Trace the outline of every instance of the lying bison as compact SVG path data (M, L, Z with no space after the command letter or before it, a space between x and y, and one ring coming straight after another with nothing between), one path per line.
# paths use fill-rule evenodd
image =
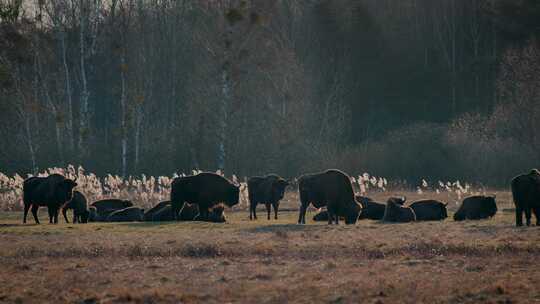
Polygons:
M163 205L159 210L155 211L149 221L173 221L174 217L171 204L169 203ZM179 214L179 221L191 221L198 220L199 210L197 205L193 204L185 204ZM212 208L211 207L208 217L206 221L212 222L216 222L221 223L226 221L224 213L224 206L218 205Z
M105 200L100 200L95 202L91 204L91 206L96 208L96 211L98 215L104 219L109 215L115 211L134 206L132 202L128 200L114 199L103 199Z
M169 201L161 202L145 213L144 218L145 221L171 221L175 220L172 209L171 202ZM198 206L193 204L185 204L179 214L179 220L184 221L189 221L194 220L195 217L198 216L199 212Z
M458 210L454 215L454 221L471 220L476 220L489 218L495 215L497 211L497 208L495 200L495 196L488 196L479 195L475 196L468 197L463 200L462 204Z
M271 206L274 210L274 217L277 221L278 217L279 202L284 196L285 189L289 184L287 181L275 174L271 174L263 177L255 176L257 177L251 177L248 181L248 193L250 204L250 220L257 219L256 208L258 204L265 204L267 212L267 219L270 220Z
M516 226L523 226L523 213L525 213L527 227L531 225L531 212L533 212L537 221L537 226L540 226L540 171L533 169L527 174L519 175L512 179L511 186L513 198L516 209Z
M89 213L90 213L88 209L86 197L79 191L74 191L72 199L66 204L62 208L62 213L66 222L69 223L67 216L67 210L70 209L73 211L73 223L88 223Z
M447 204L436 200L431 200L422 200L416 201L408 206L413 209L417 221L434 221L443 220L447 218L447 207L446 209Z
M229 208L239 203L239 196L240 186L232 183L225 178L217 174L208 172L204 172L196 175L184 177L179 177L174 179L171 186L171 203L175 220L179 220L178 214L182 207L187 203L198 205L201 219L207 219L209 214L209 209L220 203L225 203Z
M32 212L35 222L39 224L37 213L40 206L48 206L49 220L50 223L58 223L58 214L60 207L73 198L73 188L77 186L77 184L74 180L68 179L61 175L57 174L53 174L47 177L31 177L25 180L23 184L23 192L24 212L23 223L26 223L26 220L29 208L32 207Z
M145 210L137 207L129 207L119 210L117 210L109 214L106 219L107 222L127 222L142 221L143 219L144 211Z
M298 222L300 224L305 224L305 217L307 208L311 202L317 209L327 205L328 217L328 224L332 224L333 219L337 225L339 222L339 216L344 217L346 224L352 224L356 223L361 207L356 201L352 186L348 175L338 170L328 170L319 173L303 175L299 179L299 190L301 203Z
M365 219L380 220L383 218L386 207L386 205L382 203L380 203L373 201L366 201L360 203L362 207L362 210L359 216L359 219Z
M412 208L402 206L398 204L391 200L389 200L386 205L385 211L382 220L386 222L397 222L402 223L407 222L411 222L416 220L416 215Z
M159 212L166 207L169 206L169 210L170 208L171 202L169 201L162 201L157 204L150 209L146 211L145 212L143 218L144 221L152 221L153 216L158 212ZM171 214L172 216L172 211Z

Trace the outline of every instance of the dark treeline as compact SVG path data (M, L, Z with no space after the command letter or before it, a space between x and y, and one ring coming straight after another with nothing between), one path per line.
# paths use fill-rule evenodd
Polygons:
M325 0L268 1L264 0L78 0L5 0L0 5L0 170L4 172L31 172L53 166L79 164L96 174L170 174L176 171L224 169L228 173L251 175L275 172L287 177L335 166L353 174L364 172L416 182L419 178L444 179L464 179L494 185L504 184L514 175L540 164L540 3L532 0Z

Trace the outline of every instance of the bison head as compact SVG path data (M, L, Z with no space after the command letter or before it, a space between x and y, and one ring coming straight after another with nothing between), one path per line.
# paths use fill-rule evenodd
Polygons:
M284 193L287 186L289 186L289 182L283 179L278 179L280 180L275 181L272 186L272 197L277 201L281 200L284 196Z
M227 195L227 198L224 203L228 206L231 207L239 203L239 197L240 189L240 185L231 185Z
M73 189L77 186L76 182L70 179L64 179L58 186L56 189L57 200L58 199L63 203L67 202L71 200L73 196Z

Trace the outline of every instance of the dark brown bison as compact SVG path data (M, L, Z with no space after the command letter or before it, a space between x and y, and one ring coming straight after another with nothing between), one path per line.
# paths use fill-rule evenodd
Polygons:
M91 204L91 206L96 208L96 212L101 218L106 219L108 215L115 211L131 207L133 207L133 203L132 202L128 200L114 199L103 199L105 200L100 200L95 202Z
M173 215L172 206L170 201L166 201L156 205L153 209L154 209L153 214L145 214L145 220L152 221L171 221L175 220ZM179 214L179 221L189 221L193 220L199 214L199 210L197 205L193 204L185 204L185 205Z
M171 202L169 201L162 201L157 204L150 209L146 211L145 212L143 218L144 221L152 221L152 218L156 212L158 212L166 207L171 205ZM172 211L171 214L172 216Z
M321 210L321 211L313 216L313 221L328 221L328 217L329 218L327 210Z
M142 221L143 219L144 211L145 210L137 207L130 207L119 210L117 210L113 212L108 215L106 221L109 222L125 222Z
M468 197L463 200L462 204L458 210L454 215L454 221L471 220L476 220L489 218L495 215L497 211L497 208L495 200L495 196L488 196L479 195L475 196Z
M402 223L407 222L411 222L416 220L415 214L412 208L402 206L390 200L387 202L383 218L382 220L386 222L397 222Z
M199 210L197 205L193 204L185 204L179 214L179 221L193 221L198 220ZM174 219L171 203L164 205L152 215L151 221L173 221ZM211 207L208 217L205 221L221 223L226 221L224 213L224 208L222 205L218 205L212 208Z
M436 200L420 200L416 201L409 205L410 208L412 208L416 216L416 221L432 221L443 220L447 218L447 207L446 209L447 204Z
M73 197L73 188L77 186L77 184L74 180L68 179L61 175L57 174L53 174L47 177L31 177L25 180L23 184L23 191L24 213L23 222L25 224L29 208L32 207L32 212L35 222L39 224L37 213L40 206L48 206L49 219L50 223L58 223L58 213L60 208Z
M175 219L178 219L179 210L187 203L199 205L200 218L204 219L208 218L209 209L220 203L225 203L229 208L239 203L239 196L240 186L234 184L225 178L217 174L208 172L204 172L196 175L184 177L179 177L174 179L171 186L171 203Z
M356 201L352 186L348 175L338 170L328 170L319 173L303 175L299 179L299 190L301 203L298 222L300 224L305 224L305 217L307 208L311 202L317 209L326 206L329 214L328 220L328 224L332 224L333 219L337 225L339 222L339 216L344 216L346 224L352 224L356 223L361 207Z
M275 174L271 174L263 177L255 176L257 177L251 177L248 181L248 193L250 204L250 220L257 219L256 208L258 204L265 204L267 212L267 219L270 220L271 206L274 210L274 218L278 219L279 202L284 196L285 189L289 184L287 181Z
M362 210L359 216L359 219L365 219L380 220L384 217L384 213L387 205L373 201L365 201L360 203L362 207Z
M527 227L531 225L531 212L533 212L537 221L537 226L540 226L540 171L533 169L527 174L519 175L512 179L511 186L513 198L516 209L516 226L523 226L523 213L525 213Z
M66 222L69 223L67 216L67 210L70 209L73 211L73 223L88 223L89 213L86 197L79 191L74 191L72 199L62 207L62 213Z

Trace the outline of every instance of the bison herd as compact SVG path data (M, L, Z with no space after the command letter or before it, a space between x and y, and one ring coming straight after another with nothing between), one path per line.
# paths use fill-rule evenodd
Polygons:
M71 208L73 215L73 223L99 222L164 221L204 221L220 223L225 222L224 206L231 207L238 204L241 186L218 174L205 172L196 175L175 178L171 185L170 201L164 201L147 210L134 206L130 200L110 199L96 201L89 205L85 197L81 192L72 190L77 186L76 180L68 179L58 174L53 174L47 177L31 177L25 180L23 186L24 224L30 207L35 221L39 224L37 212L40 206L48 207L49 223L58 223L58 214L60 210L68 223L67 210ZM407 205L406 197L391 197L384 203L375 201L368 197L355 195L350 177L341 171L332 169L322 172L304 175L298 178L298 188L300 200L298 223L305 224L306 211L310 204L317 208L326 207L326 211L321 211L314 216L312 220L338 224L341 218L347 224L355 224L357 220L368 219L390 222L439 221L447 218L447 204L433 199L415 201ZM540 226L540 172L535 169L511 179L511 187L515 208L517 226L522 226L524 212L527 226L531 225L531 216L533 212L537 220L536 224ZM249 201L250 220L257 219L256 208L258 204L265 204L267 213L267 220L271 219L271 209L274 209L274 219L278 218L279 204L290 182L274 174L249 178L247 185ZM465 198L454 216L454 221L485 219L494 216L497 211L495 196L477 195Z

